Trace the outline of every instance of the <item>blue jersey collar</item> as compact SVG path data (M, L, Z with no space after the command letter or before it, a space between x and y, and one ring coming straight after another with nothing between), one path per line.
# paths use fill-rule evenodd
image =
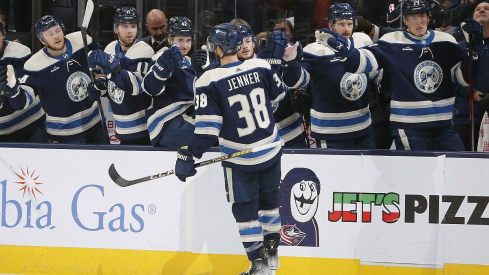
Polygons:
M60 60L60 61L64 60L68 60L71 58L73 51L73 49L71 43L68 39L65 38L65 41L66 49L65 53L59 56L53 56L48 53L47 48L48 47L44 47L43 50L46 55L54 59Z
M237 61L235 62L226 64L222 66L221 67L221 68L225 68L237 66L241 65L243 62L239 61Z
M406 31L403 31L404 36L412 42L421 46L426 46L430 45L433 40L435 35L433 31L428 29L427 34L419 37L411 34Z

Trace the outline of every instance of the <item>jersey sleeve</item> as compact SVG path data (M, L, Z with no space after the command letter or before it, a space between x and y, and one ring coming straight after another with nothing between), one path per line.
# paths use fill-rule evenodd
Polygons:
M145 75L149 67L150 58L140 58L140 59L129 60L129 65L128 70L122 69L115 75L111 76L110 81L114 82L120 89L129 94L135 96L141 94L143 91L142 86L142 82Z
M201 158L202 154L208 150L213 145L214 145L218 138L223 124L223 116L220 107L220 99L214 88L212 83L206 86L199 87L197 81L196 85L195 106L195 127L194 134L190 140L189 149L196 158Z

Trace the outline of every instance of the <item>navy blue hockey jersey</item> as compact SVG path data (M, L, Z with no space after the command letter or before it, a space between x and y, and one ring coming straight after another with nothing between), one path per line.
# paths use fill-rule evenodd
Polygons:
M145 110L151 106L151 97L142 91L142 81L144 76L148 70L151 59L154 53L153 48L143 41L139 40L126 52L122 52L120 44L116 39L105 48L106 53L114 55L120 59L121 70L116 74L111 76L108 81L107 90L116 125L116 135L119 140L129 140L141 138L148 135L147 124Z
M403 129L422 129L451 126L453 104L455 99L452 81L463 86L468 86L464 78L466 71L462 69L462 61L465 54L450 34L430 30L424 37L415 37L404 31L398 31L384 35L378 43L354 53L348 60L347 65L352 72L369 72L382 67L391 73L392 81L391 114L390 119L392 127Z
M0 106L0 135L6 135L11 134L19 130L24 129L37 122L44 119L44 111L41 106L39 98L30 87L24 87L27 97L20 94L10 99L5 98L5 101ZM0 64L6 69L7 65L11 65L14 67L17 79L22 77L24 64L31 56L31 52L29 48L23 45L12 41L4 40L4 49L0 54Z
M150 138L153 145L157 144L163 134L162 130L166 122L180 115L184 115L185 120L194 125L194 119L190 116L184 114L190 107L194 105L194 83L196 78L196 74L191 67L190 58L185 57L182 67L175 68L171 77L165 81L157 78L151 68L145 77L143 83L143 88L145 92L152 96L153 100L152 108L148 109L146 113L148 120L148 130L150 134ZM153 56L153 63L164 53L164 49Z
M319 43L312 43L304 48L303 58L300 64L307 72L309 77L304 77L302 82L296 82L296 78L290 76L291 71L284 68L284 82L294 88L307 85L309 80L309 90L313 99L311 111L311 137L320 140L339 140L352 139L369 135L371 121L369 109L368 84L369 76L362 73L354 74L347 72L341 59L337 58L330 48ZM351 40L354 47L359 48L373 43L368 36L362 33L354 33ZM376 81L377 70L369 77Z
M48 53L46 48L42 49L25 62L24 69L25 74L20 82L31 87L37 92L36 88L40 89L40 98L46 113L46 123L47 131L51 139L62 142L80 139L90 134L97 128L93 127L102 120L98 108L97 103L89 100L87 92L88 85L91 81L89 75L89 67L80 32L77 32L66 35L65 41L67 50L65 54L56 57L52 56ZM99 48L98 44L92 42L92 38L88 36L87 39L91 50Z
M195 130L188 149L198 158L212 146L218 136L221 154L230 154L281 140L273 116L273 107L285 96L285 86L274 72L266 61L258 59L251 59L244 62L234 62L206 72L196 81L195 111L196 109ZM278 161L281 155L281 145L273 148L223 161L223 166L246 171L258 171L272 166Z

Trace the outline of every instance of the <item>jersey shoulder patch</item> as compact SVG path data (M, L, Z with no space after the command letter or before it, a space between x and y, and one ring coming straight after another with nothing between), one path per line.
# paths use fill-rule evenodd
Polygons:
M362 32L354 32L352 36L355 48L360 48L374 44L370 37L366 34Z
M82 37L82 35L80 31L72 33L66 35L66 40L67 38L70 42L72 46L72 52L74 53L78 51L79 50L84 48ZM88 34L87 36L87 45L89 45L92 43L92 39Z
M319 43L316 42L308 44L304 49L304 52L312 55L319 56L323 56L334 55L334 52L328 47Z
M24 69L27 71L36 72L41 71L46 68L49 67L59 61L55 59L50 57L44 52L44 48L35 53L31 58L30 58L26 61L24 65Z
M7 47L5 48L4 55L4 59L5 57L16 58L22 58L27 56L31 54L31 49L26 46L19 43L13 41L9 41Z
M132 59L147 58L151 58L154 54L153 48L145 42L141 40L137 41L134 45L130 47L125 56L127 58Z

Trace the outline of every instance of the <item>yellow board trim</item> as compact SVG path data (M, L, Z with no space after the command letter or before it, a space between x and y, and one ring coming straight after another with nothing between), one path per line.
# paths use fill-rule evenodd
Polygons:
M50 274L54 275L87 274L105 275L110 274L163 274L167 275L180 274L214 274L218 275L231 274L238 274L248 269L249 263L245 255L197 254L186 252L146 251L136 250L79 248L44 247L0 245L0 274ZM309 274L360 275L473 275L489 274L489 266L454 264L445 264L443 269L436 269L413 267L371 266L361 265L359 260L348 259L315 258L297 257L280 257L281 266L276 274Z

